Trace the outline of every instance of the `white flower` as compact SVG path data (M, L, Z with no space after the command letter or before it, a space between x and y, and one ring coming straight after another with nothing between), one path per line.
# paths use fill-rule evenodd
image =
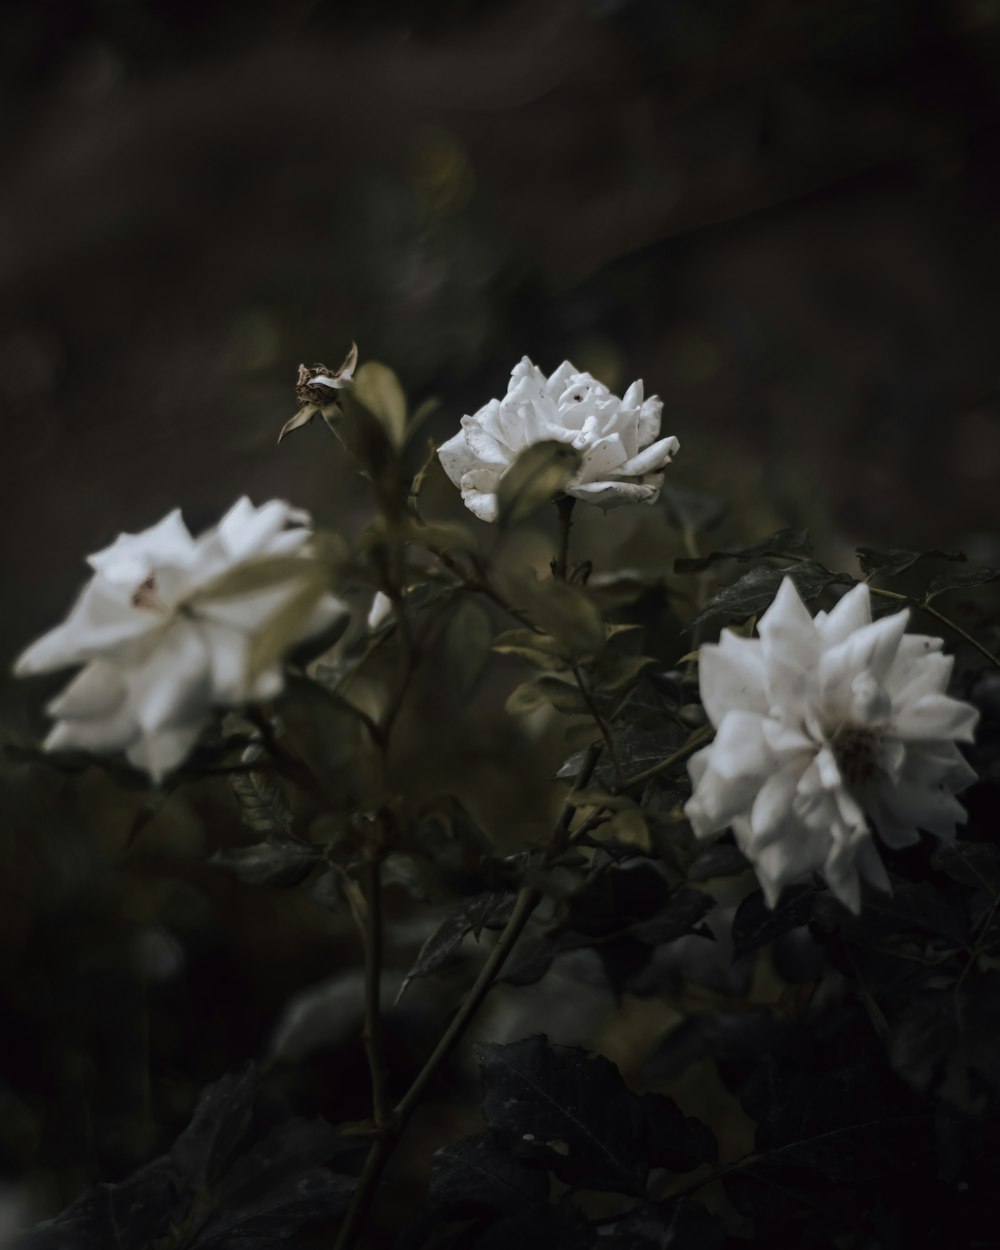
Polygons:
M890 883L870 833L869 821L887 846L896 848L917 842L919 829L950 841L967 814L953 795L977 777L954 743L972 741L978 711L945 693L953 661L941 653L941 639L905 633L908 609L872 622L868 586L857 584L831 611L812 618L788 577L759 623L759 639L746 639L724 631L719 644L702 646L699 665L702 702L717 732L713 743L690 759L689 769L695 790L685 810L696 834L704 838L731 826L739 846L752 862L769 905L773 906L784 885L818 870L836 896L855 913L860 908L860 877L887 891Z
M680 446L674 436L659 438L662 403L656 396L643 400L643 382L635 381L620 400L587 372L582 373L566 361L548 378L525 356L512 372L507 392L502 400L493 399L472 416L463 416L461 431L439 447L439 457L447 475L460 490L466 506L485 522L497 517L496 491L501 477L524 447L549 439L568 444L584 454L581 467L565 489L568 494L606 507L629 502L656 502L662 483L663 471Z
M324 631L347 613L343 603L320 588L310 595L315 576L308 515L276 499L256 509L245 496L232 507L217 527L193 539L177 509L142 534L121 534L111 546L87 558L95 572L64 622L30 646L17 661L14 672L25 676L83 663L83 668L47 709L57 721L46 740L46 749L80 749L101 752L124 751L130 761L157 780L183 761L210 720L212 706L231 706L274 697L283 687L281 664L276 661L257 672L250 662L255 640L280 613L301 601L304 615L293 642ZM302 576L293 566L303 557Z

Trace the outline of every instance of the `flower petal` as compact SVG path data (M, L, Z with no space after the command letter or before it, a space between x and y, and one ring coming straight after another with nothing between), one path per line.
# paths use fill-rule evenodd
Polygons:
M801 599L791 578L784 577L773 602L760 619L758 630L762 641L766 678L766 693L772 707L780 708L784 713L794 715L803 707L815 684L815 674L820 652L819 640L813 620Z
M974 730L979 718L979 711L969 704L942 694L925 694L913 702L894 711L890 731L892 736L903 741L912 741L924 739L937 740L955 740L969 742L974 741Z
M717 644L705 644L700 648L698 669L701 699L710 721L717 727L728 712L741 710L754 712L763 716L769 711L769 703L765 690L765 674L762 643L758 640L742 638L724 629Z

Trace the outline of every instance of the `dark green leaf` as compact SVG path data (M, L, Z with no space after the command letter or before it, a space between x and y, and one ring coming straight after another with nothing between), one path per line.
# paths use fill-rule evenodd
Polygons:
M675 561L674 573L695 573L703 571L715 563L728 559L743 563L760 558L791 555L804 556L812 553L812 545L806 531L795 531L789 528L784 528L748 546L741 548L718 550L698 558L680 558Z
M273 773L265 771L253 771L234 774L230 777L230 785L238 801L243 822L252 832L265 836L277 835L287 838L292 834L293 826L292 812L283 788Z
M925 602L929 602L938 595L954 589L969 589L1000 580L1000 570L986 567L974 567L939 575L932 580L925 592Z
M555 441L543 441L526 447L501 477L497 491L498 519L502 527L520 522L542 505L553 500L561 494L582 463L582 455L569 445Z
M845 574L835 573L814 562L804 562L787 569L764 566L752 568L734 583L721 590L691 624L698 625L720 616L730 620L743 620L761 613L770 605L782 581L786 576L791 577L804 601L812 600L830 585L851 585L854 580Z
M887 577L896 576L910 568L918 562L927 559L940 559L958 562L964 562L966 558L962 552L950 552L938 549L919 552L902 549L889 549L882 551L867 547L857 547L856 552L861 568L865 574L877 574Z
M353 387L355 398L369 410L382 424L390 440L397 448L402 446L406 438L407 416L407 407L405 395L396 375L390 368L378 362L370 361L360 367L356 373Z
M476 1046L485 1088L483 1112L517 1156L542 1163L571 1185L637 1195L643 1192L650 1165L644 1141L645 1129L640 1100L626 1088L616 1068L607 1059L570 1048L553 1049L541 1035L509 1045L488 1043Z
M416 959L408 971L399 992L400 997L413 979L429 976L439 969L460 945L473 926L463 908L459 906L448 915L422 945Z
M666 905L650 918L630 927L630 935L649 945L665 944L696 931L698 924L715 904L714 898L702 891L686 887L678 890L671 896Z
M244 883L256 885L294 885L304 880L321 857L319 849L293 840L276 837L267 841L244 847L222 848L209 858L209 862L232 871Z
M459 696L463 699L470 694L482 673L489 656L494 631L491 619L481 606L466 598L459 601L449 623L446 638L447 660Z
M268 1250L275 1240L287 1240L307 1221L333 1219L345 1212L355 1185L354 1179L334 1173L319 1166L332 1156L338 1143L338 1135L325 1121L293 1119L279 1125L237 1161L226 1176L218 1195L217 1209L192 1244L192 1250Z
M578 1208L564 1197L559 1202L537 1209L530 1210L499 1220L473 1244L472 1250L548 1250L596 1250L604 1243Z
M738 846L732 843L718 842L712 844L699 854L687 870L688 881L698 882L736 875L747 870L751 865Z
M943 844L936 848L931 858L932 866L963 885L984 889L995 895L1000 885L1000 850L993 842L977 843L959 840L951 844Z
M705 1163L715 1163L718 1159L718 1147L714 1134L706 1124L694 1117L685 1116L672 1099L656 1093L647 1093L640 1097L646 1118L649 1155L652 1166L682 1173L693 1170Z
M600 1246L605 1250L718 1250L726 1240L726 1226L719 1217L710 1213L699 1202L682 1198L675 1201L658 1204L640 1203L618 1221L610 1235L600 1239Z
M230 1072L202 1091L189 1125L176 1140L170 1153L172 1160L194 1187L209 1186L220 1175L240 1145L249 1125L258 1079L255 1064L248 1062Z
M527 1166L515 1158L494 1133L488 1132L478 1136L465 1138L436 1151L433 1159L430 1184L430 1195L433 1201L455 1207L508 1215L549 1202L549 1180L544 1170Z
M761 890L756 890L741 901L733 920L732 935L734 950L734 961L772 942L778 937L809 922L812 918L817 896L816 889L807 885L794 885L785 888L773 910L768 907Z
M575 682L565 681L551 674L542 675L519 686L510 694L505 705L507 711L512 714L520 714L532 712L543 706L552 706L555 710L567 714L587 714L587 703Z
M853 1226L857 1213L890 1177L901 1177L916 1167L930 1147L930 1114L891 1086L877 1064L840 1061L834 1070L818 1070L770 1055L745 1088L741 1097L748 1114L758 1122L754 1156L723 1179L728 1198L741 1212L779 1221L808 1212L837 1227Z

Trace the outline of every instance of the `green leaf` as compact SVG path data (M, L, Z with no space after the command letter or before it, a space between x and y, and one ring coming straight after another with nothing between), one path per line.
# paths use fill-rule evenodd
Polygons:
M812 918L818 895L816 890L807 885L792 885L785 888L773 909L767 906L762 891L756 890L741 901L732 923L733 962L796 928L806 925Z
M764 566L751 569L735 582L721 590L691 624L695 626L721 616L733 620L741 620L760 613L769 606L784 578L791 577L804 601L812 600L830 585L851 585L856 580L843 573L834 573L815 562L804 562L787 569Z
M282 661L287 653L301 640L304 626L328 591L327 577L323 569L314 569L300 584L278 611L273 614L260 632L253 637L247 657L248 677L251 681Z
M406 438L407 426L407 407L405 395L396 374L388 367L376 361L368 361L357 370L354 382L354 395L382 424L390 440L396 448L401 448Z
M568 714L585 714L588 710L585 700L575 683L564 681L551 674L545 674L517 687L508 698L505 705L506 711L512 714L528 713L547 705L554 707L557 711Z
M703 571L715 563L729 559L744 563L758 558L793 555L809 555L813 550L807 531L796 531L785 527L746 547L718 550L704 556L695 558L680 558L675 561L674 573L695 573Z
M549 1180L544 1170L527 1166L514 1158L494 1133L488 1132L478 1136L465 1138L438 1149L433 1156L429 1193L433 1201L458 1208L506 1215L547 1203L549 1198Z
M595 692L604 695L615 695L636 682L646 667L657 662L653 657L641 655L620 655L614 656L606 654L601 657L593 675L592 687Z
M501 654L514 655L542 671L556 671L565 670L570 667L570 661L565 655L566 646L553 636L528 629L517 629L503 632L494 639L492 649Z
M321 857L319 849L293 840L276 838L250 846L220 849L207 862L232 871L240 881L253 885L276 885L289 886L299 884L311 871Z
M493 635L493 623L488 613L478 604L467 598L461 598L458 603L449 623L445 642L449 671L453 676L458 693L464 699L469 695L479 679L489 657Z
M285 792L272 772L256 771L234 774L230 778L230 785L238 801L242 821L252 832L265 836L275 835L288 837L292 834L293 820L291 809Z
M939 595L954 589L969 589L1000 580L1000 569L980 566L939 575L932 580L924 595L924 602L928 603Z
M533 571L516 574L507 572L501 576L501 590L511 606L525 613L529 620L542 631L557 638L570 656L583 657L596 654L604 645L605 629L600 610L584 588L555 580L538 581Z
M302 556L269 556L237 565L196 590L178 606L197 608L204 603L220 599L228 599L251 595L282 585L287 585L303 579L327 582L326 566L318 560Z
M500 479L497 492L498 519L501 526L513 525L523 520L542 505L553 500L561 494L582 463L582 455L568 444L550 440L530 445L522 451Z
M863 546L855 549L861 567L865 574L872 575L876 574L886 577L897 576L924 559L940 559L957 562L963 562L967 559L964 553L956 551L950 552L939 549L917 552L904 549L894 549L880 550Z

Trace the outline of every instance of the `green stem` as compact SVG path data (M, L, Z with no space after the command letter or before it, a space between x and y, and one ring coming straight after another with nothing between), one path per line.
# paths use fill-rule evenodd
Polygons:
M552 569L553 577L557 580L566 581L568 574L568 559L570 532L572 525L572 514L576 501L573 496L564 495L557 500L557 507L559 518L559 545L557 554L552 563Z
M928 603L901 593L879 588L869 585L870 594L904 603L924 612L945 626L977 650L994 666L1000 669L1000 659L974 637L956 623Z
M523 886L518 895L511 915L461 1006L408 1090L379 1131L378 1118L376 1113L377 1135L373 1141L346 1217L333 1250L348 1250L355 1245L385 1167L393 1149L438 1069L459 1041L498 977L509 955L542 897L541 893L532 886ZM568 798L552 831L551 850L564 849L574 809ZM588 749L572 787L574 793L588 784L602 748L598 744Z
M627 792L668 771L677 764L684 761L702 746L708 743L714 734L714 727L708 724L700 729L678 750L660 762L625 779L617 789L620 792Z
M373 1116L377 1132L382 1132L390 1118L391 1105L389 1097L387 1072L385 1067L381 1010L381 978L383 955L384 933L382 913L381 861L376 857L366 866L367 886L366 892L367 914L365 952L365 1011L364 1038L371 1078L373 1099Z

